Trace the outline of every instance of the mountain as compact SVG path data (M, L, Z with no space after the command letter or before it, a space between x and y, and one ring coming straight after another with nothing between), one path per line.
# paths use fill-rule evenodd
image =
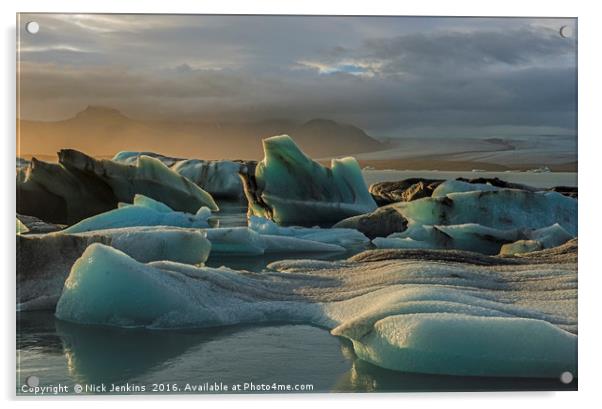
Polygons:
M218 122L188 122L141 120L129 118L116 109L96 106L90 106L69 119L52 122L21 120L18 127L18 156L26 157L54 155L59 149L72 148L99 157L110 157L120 150L152 151L169 156L209 159L261 159L263 155L261 139L278 134L289 134L307 154L313 157L330 157L384 149L383 144L369 136L360 128L326 119L314 119L304 123L283 119L266 120L252 123Z

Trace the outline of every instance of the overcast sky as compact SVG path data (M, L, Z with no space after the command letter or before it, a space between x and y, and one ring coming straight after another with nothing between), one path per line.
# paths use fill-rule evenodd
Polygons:
M576 134L576 39L560 36L560 28L567 25L575 34L575 19L496 19L474 18L369 17L223 16L93 15L24 15L20 18L21 117L28 119L56 120L70 117L88 105L110 106L134 118L166 118L209 121L253 121L275 118L288 118L303 121L315 118L328 118L360 126L376 137L444 135L493 136L543 134ZM32 35L24 31L26 21L39 21L40 33Z

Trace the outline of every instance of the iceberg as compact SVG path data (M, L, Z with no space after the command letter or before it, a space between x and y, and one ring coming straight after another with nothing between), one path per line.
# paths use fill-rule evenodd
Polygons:
M299 226L283 227L279 226L271 220L256 216L250 216L248 219L248 225L250 229L263 235L283 236L292 237L324 243L333 244L350 249L366 247L371 242L368 238L358 230L349 228L328 228L326 229L317 227L309 228Z
M72 267L56 309L56 318L77 323L149 328L153 329L222 326L242 323L277 322L307 323L331 329L332 334L350 339L359 358L389 369L430 374L556 378L565 370L577 375L577 286L576 239L562 246L517 257L486 256L462 251L410 250L370 250L343 261L285 260L269 264L270 273L256 273L220 268L197 267L168 261L141 263L118 250L99 243L91 244Z
M140 156L134 164L125 164L108 160L97 160L75 150L60 150L58 164L42 162L34 158L27 167L18 169L16 178L17 190L17 213L36 217L50 223L72 224L86 218L115 208L119 202L131 202L136 194L142 194L165 203L176 211L194 212L203 205L214 211L220 210L211 195L186 178L171 170L159 160L146 156Z
M441 183L434 191L431 197L396 203L378 209L374 212L349 218L337 223L334 227L354 227L373 238L373 244L380 248L402 248L461 249L496 255L504 245L523 240L534 240L539 242L537 246L529 245L531 249L541 249L557 246L575 237L577 233L577 200L556 192L536 191L503 188L487 184L469 183L455 180ZM504 252L512 251L507 247ZM522 247L518 244L516 250Z
M235 161L223 160L206 160L173 158L150 152L141 152L121 151L113 157L113 161L129 164L135 163L138 158L142 156L148 156L156 158L181 176L185 177L193 182L216 198L225 199L240 199L244 197L243 188L242 183L239 176L239 172L244 163Z
M180 211L193 212L202 206L208 207L213 211L220 210L211 195L186 178L179 175L170 169L158 159L147 156L140 156L132 166L108 160L96 160L80 152L68 149L59 151L59 162L68 169L81 172L90 177L97 177L110 186L118 200L122 202L131 202L136 194L142 194L162 202L174 209Z
M100 243L111 246L122 251L140 262L168 260L191 264L203 264L210 254L211 245L203 231L163 226L159 227L139 227L111 229L72 234L60 232L44 234L31 234L17 237L17 310L53 309L60 295L65 280L73 264L82 254L88 246L94 243Z
M363 337L351 339L357 356L361 359L388 369L410 372L465 376L548 377L559 377L561 373L575 369L577 337L544 321L524 318L476 316L451 313L421 313L389 316L376 322L370 332ZM345 336L345 332L336 334Z
M244 198L243 186L239 174L242 164L241 162L237 162L225 160L215 161L208 161L191 159L177 162L172 168L177 173L189 179L217 198L226 199L239 199Z
M513 228L537 229L550 226L557 223L574 236L577 231L577 201L555 192L532 192L510 189L500 189L493 191L475 191L456 193L450 193L445 196L420 199L411 202L395 204L404 216L415 223L426 225L447 225L471 223L475 223L498 229Z
M288 135L282 135L263 139L264 159L258 163L253 172L252 167L248 166L241 170L246 196L249 204L248 216L259 216L283 225L309 225L333 223L348 217L372 211L377 207L367 188L357 161L350 157L332 160L331 167L327 168L312 160L301 151Z
M107 229L141 226L167 226L195 228L209 227L209 219L211 216L211 211L206 207L201 207L196 214L190 214L174 211L168 206L162 203L142 195L135 195L133 204L122 204L119 208L87 218L63 230L62 233L79 233L89 231L95 231Z
M61 164L47 163L33 158L28 166L17 171L16 182L16 193L17 197L16 206L17 213L35 217L50 223L67 224L73 223L95 214L101 213L116 207L118 201L114 193L109 186L95 178L89 179L83 177L78 173L73 173Z

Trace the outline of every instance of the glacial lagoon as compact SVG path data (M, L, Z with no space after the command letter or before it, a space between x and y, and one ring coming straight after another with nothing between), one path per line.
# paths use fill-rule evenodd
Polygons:
M146 385L147 391L154 383L207 385L215 383L291 384L312 385L310 392L439 391L498 390L576 390L577 380L567 385L555 379L524 379L444 376L404 373L378 367L357 358L349 341L329 334L328 330L312 326L287 323L263 325L240 325L192 330L157 330L129 329L72 324L56 319L51 312L23 312L17 314L17 393L30 375L38 377L41 385L106 383ZM576 174L505 172L501 175L477 174L465 171L474 177L502 176L505 180L543 187L555 185L576 186ZM213 267L223 266L260 272L271 262L288 257L285 253L250 257L210 257L206 265ZM246 206L236 203L219 203L221 210L219 220L221 227L244 226ZM367 182L402 179L411 176L399 171L363 171ZM297 254L293 257L332 260L347 258L353 253ZM452 175L430 172L425 176L445 178L466 176L462 174Z

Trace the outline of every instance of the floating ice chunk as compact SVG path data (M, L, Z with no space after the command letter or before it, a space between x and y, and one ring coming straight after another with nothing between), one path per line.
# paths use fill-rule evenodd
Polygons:
M142 156L131 165L107 160L98 160L74 150L67 149L59 151L59 164L49 163L33 159L26 168L20 168L17 173L17 212L37 217L47 222L66 224L72 224L86 218L115 208L119 202L131 203L135 194L142 194L165 203L176 211L195 212L203 205L217 212L218 208L211 195L186 178L171 170L158 159Z
M193 212L203 205L217 212L218 207L211 195L189 180L170 169L159 159L148 156L140 155L133 164L127 164L106 160L98 161L79 152L72 150L61 150L59 154L59 162L69 169L83 172L90 176L99 178L110 186L118 200L124 202L131 202L135 194L142 194L164 203L176 210L181 211Z
M449 180L442 183L436 188L434 190L431 197L443 197L451 193L467 192L478 191L494 191L499 190L499 187L494 186L490 184L472 183L456 180Z
M64 285L63 292L56 307L56 317L83 323L103 323L123 326L146 325L171 311L186 312L191 298L186 296L186 292L182 285L175 285L174 280L169 279L168 274L136 262L135 260L110 247L92 243L86 250L81 258L76 261Z
M498 254L502 245L515 241L524 236L519 229L497 229L472 223L458 225L437 225L433 226L412 224L405 232L391 234L386 238L377 238L372 241L377 248L392 248L457 249L479 252L485 254Z
M245 182L245 193L249 203L248 215L260 216L272 220L279 224L313 225L317 223L333 223L348 217L372 211L377 207L367 188L357 161L353 158L333 159L329 169L312 160L303 153L289 136L282 135L269 138L263 140L265 158L257 164L253 175L249 172L243 175Z
M375 239L372 243L382 248L454 248L496 254L503 245L519 240L537 240L542 242L544 248L556 246L574 238L577 232L577 200L554 192L537 192L525 189L502 188L487 184L475 184L458 181L448 181L439 185L432 197L418 199L408 202L399 202L378 209L371 213L346 219L335 225L339 227L354 227Z
M385 368L410 372L466 376L557 377L566 370L576 374L577 337L544 321L524 318L492 317L478 317L469 315L448 313L432 314L425 313L389 316L375 323L371 332L360 339L351 338L355 352L359 358Z
M499 229L515 228L530 229L537 229L549 226L557 223L573 236L577 231L577 201L555 192L533 192L510 189L500 189L495 191L478 191L459 193L451 193L443 197L419 199L411 202L397 204L393 205L408 219L416 223L426 225L449 225L473 223Z
M135 227L67 234L60 232L49 234L37 234L17 237L17 310L44 309L54 309L61 292L65 280L74 262L91 243L104 243L124 252L135 259L142 262L168 260L191 264L201 264L207 260L211 246L204 231L162 226L158 227Z
M551 226L536 230L525 232L525 238L512 243L504 244L500 250L500 254L505 255L510 255L531 252L558 246L565 243L574 237L570 234L558 224L555 224Z
M153 226L151 227L134 227L111 229L74 234L78 236L88 236L101 235L109 239L109 244L113 247L122 251L137 260L143 262L167 260L190 264L200 264L206 261L210 252L211 244L207 238L206 232L202 230L167 226Z
M437 225L433 226L412 224L405 232L391 234L386 238L375 238L372 243L379 248L399 248L454 249L473 251L485 254L514 254L554 247L564 243L573 238L569 233L557 224L537 230L519 229L497 229L473 223L458 225ZM516 242L515 246L509 245Z
M542 244L543 248L549 248L559 246L575 237L569 233L561 226L557 223L553 224L553 225L539 229L533 231L528 234L528 237L533 240L536 240Z
M189 326L208 327L241 323L271 321L275 316L287 321L307 321L309 316L316 314L319 308L298 299L280 303L266 301L257 303L256 295L268 295L277 296L278 292L270 288L271 283L262 284L260 279L248 278L228 269L198 268L178 263L162 262L145 265L137 262L118 250L97 243L87 248L83 255L73 266L56 309L56 316L62 320L91 324L101 324L121 326L140 326L164 328L175 328ZM239 290L244 288L252 292L248 295Z
M242 182L238 174L243 163L224 160L216 161L195 160L191 159L177 162L172 169L179 174L189 179L217 198L238 199L244 197Z
M250 216L248 222L249 228L263 235L287 236L325 243L333 244L347 248L355 248L368 245L370 241L366 236L357 230L348 228L333 228L323 229L318 227L310 228L296 226L288 227L282 227L267 219L256 216Z
M202 208L194 215L181 212L172 211L168 206L154 200L148 198L141 195L137 195L137 204L135 198L135 204L122 206L118 208L83 220L68 228L62 231L65 233L78 233L82 232L116 228L140 226L166 226L185 227L192 228L196 227L200 228L209 226L208 220L211 215L210 209Z
M261 234L251 229L244 227L234 227L232 228L214 228L206 230L208 239L212 244L212 253L223 253L233 255L260 255L269 253L340 252L344 252L345 248L339 245L301 238L266 234Z
M519 258L477 256L473 253L455 253L455 261L439 262L450 254L424 250L424 254L386 258L367 263L353 260L332 262L307 260L281 261L269 265L275 271L265 274L193 266L170 262L139 263L118 250L99 244L90 245L73 267L56 309L56 316L63 320L81 323L159 328L201 327L276 321L314 324L332 329L333 334L350 338L359 357L382 367L403 371L456 375L534 377L558 377L563 370L577 374L576 300L577 294L575 244L555 252L548 250Z
M150 156L158 159L177 173L187 178L209 193L215 198L232 199L239 199L244 196L242 183L238 174L241 167L244 163L226 160L210 160L186 159L173 158L150 152L140 152L122 151L113 157L114 161L130 164L134 164L140 156Z

